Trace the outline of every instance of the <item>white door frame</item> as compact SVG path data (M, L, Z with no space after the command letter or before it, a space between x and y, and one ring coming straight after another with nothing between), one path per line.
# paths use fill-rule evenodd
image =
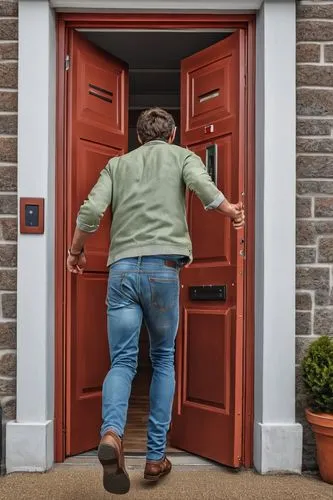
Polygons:
M295 422L295 195L296 124L295 25L295 0L132 0L47 0L19 0L19 66L18 197L45 197L45 235L18 235L17 380L17 419L8 423L6 429L6 457L7 471L44 471L52 467L54 454L54 364L55 356L54 325L55 221L56 32L54 7L63 10L83 11L89 9L104 11L140 12L148 10L191 13L257 10L256 101L256 146L255 297L255 385L254 466L260 472L300 472L302 455L302 427Z

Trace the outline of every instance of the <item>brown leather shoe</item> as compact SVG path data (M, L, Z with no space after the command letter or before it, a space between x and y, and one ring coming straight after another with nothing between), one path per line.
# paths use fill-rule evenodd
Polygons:
M158 461L147 461L145 466L144 477L147 481L156 482L163 476L168 475L171 471L172 467L171 463L166 457Z
M130 488L130 480L127 472L125 468L125 464L122 441L118 435L112 431L108 431L104 435L101 440L98 450L98 457L104 471L103 476L103 484L106 491L116 494L124 494L128 492Z

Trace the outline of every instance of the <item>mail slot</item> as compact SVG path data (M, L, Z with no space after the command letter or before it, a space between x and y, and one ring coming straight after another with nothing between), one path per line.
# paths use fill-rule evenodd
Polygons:
M190 300L195 301L225 301L226 297L227 285L205 285L203 286L195 286L189 287Z

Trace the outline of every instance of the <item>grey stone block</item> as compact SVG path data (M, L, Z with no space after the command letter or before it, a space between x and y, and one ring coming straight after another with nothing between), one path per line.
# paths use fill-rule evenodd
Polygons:
M297 10L297 19L333 19L333 5L316 5L315 3L311 5L305 5L298 1L296 2Z
M4 17L8 16L9 17L14 17L18 15L18 1L16 0L1 0L0 5L0 16Z
M300 153L333 153L333 138L297 138L297 151ZM332 79L333 82L333 76Z
M305 354L309 346L310 346L314 339L310 337L304 337L296 336L296 364L299 365L302 361Z
M18 66L17 62L13 62L9 63L0 62L0 84L1 88L16 89L18 85Z
M15 115L0 115L0 135L16 135L17 133L17 116Z
M14 349L16 346L16 323L14 322L1 322L0 325L0 348L3 349Z
M306 156L298 155L296 162L296 168L297 178L333 178L333 156Z
M10 319L14 319L16 318L17 306L17 298L16 293L6 293L2 295L2 309L3 317L6 318Z
M333 41L333 27L331 22L327 21L312 21L304 20L297 22L297 41L313 41L317 42L326 41Z
M314 335L333 335L333 309L316 309L314 319Z
M16 375L16 354L17 353L7 352L3 354L2 355L0 351L0 376L13 377L17 376Z
M320 44L312 43L304 43L300 44L297 44L296 51L296 57L297 63L299 63L320 62Z
M321 289L315 291L315 305L322 306L328 306L333 305L333 289L330 289L328 286Z
M307 218L311 217L312 213L311 211L312 209L312 200L311 198L297 197L296 202L296 217L301 218Z
M0 195L0 214L12 215L16 215L17 213L17 196L9 195Z
M16 241L17 239L17 219L11 218L9 219L0 219L0 239L3 240L12 241Z
M326 198L321 198L323 197L317 198L315 200L315 216L318 217L333 217L333 195L332 197Z
M297 136L331 136L331 131L333 127L333 120L327 120L323 119L319 120L313 119L297 119Z
M316 230L314 223L304 220L298 220L296 223L296 239L297 245L312 245L316 243L316 239L317 235Z
M312 322L311 313L309 312L302 312L296 311L296 335L311 335L312 333Z
M3 418L7 420L15 420L16 418L16 400L15 398L11 398L2 403Z
M328 44L330 45L326 45L324 49L324 56L325 62L330 63L332 63L333 61L333 44Z
M297 114L300 116L318 116L333 115L333 89L314 89L300 88L297 92ZM332 25L333 30L333 22Z
M312 309L312 297L310 293L304 292L297 292L296 295L296 310L305 311L311 311Z
M15 395L16 391L16 379L14 378L1 378L0 376L0 396L11 396Z
M329 87L333 86L333 67L329 66L325 66L313 65L308 64L308 65L297 66L297 77L296 82L297 86L310 86L325 87Z
M316 261L316 250L315 248L301 247L297 247L296 250L296 263L299 264L306 264L315 263Z
M322 267L298 267L296 270L296 288L304 290L318 290L329 287L330 273L329 267L326 268Z
M14 92L0 91L0 111L3 112L17 112L18 96L17 92Z
M5 42L7 43L0 43L0 60L17 60L18 58L18 43L16 42L9 43Z
M15 163L17 162L17 140L16 138L6 137L0 137L0 162L4 162Z
M318 251L318 261L321 263L333 263L333 237L327 237L323 238L320 238L319 242Z
M324 194L333 195L333 181L328 181L324 180L318 181L312 181L298 180L296 184L297 194L301 195L304 194L314 195L317 194Z
M0 19L0 40L17 40L18 38L18 20L16 19Z
M0 243L0 266L3 267L16 267L17 259L17 246L15 245L1 245Z
M4 291L16 291L17 285L17 271L15 270L9 270L5 269L7 270L0 270L0 289Z
M17 168L15 167L0 167L0 191L5 192L16 192L17 190Z

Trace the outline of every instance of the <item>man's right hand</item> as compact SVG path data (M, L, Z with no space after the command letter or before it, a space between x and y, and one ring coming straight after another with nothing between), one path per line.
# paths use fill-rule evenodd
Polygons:
M233 220L233 224L236 229L238 229L244 226L245 220L245 215L244 211L243 204L241 201L236 204L232 204L228 202L229 201L225 199L217 209L220 212L225 215L229 217Z

